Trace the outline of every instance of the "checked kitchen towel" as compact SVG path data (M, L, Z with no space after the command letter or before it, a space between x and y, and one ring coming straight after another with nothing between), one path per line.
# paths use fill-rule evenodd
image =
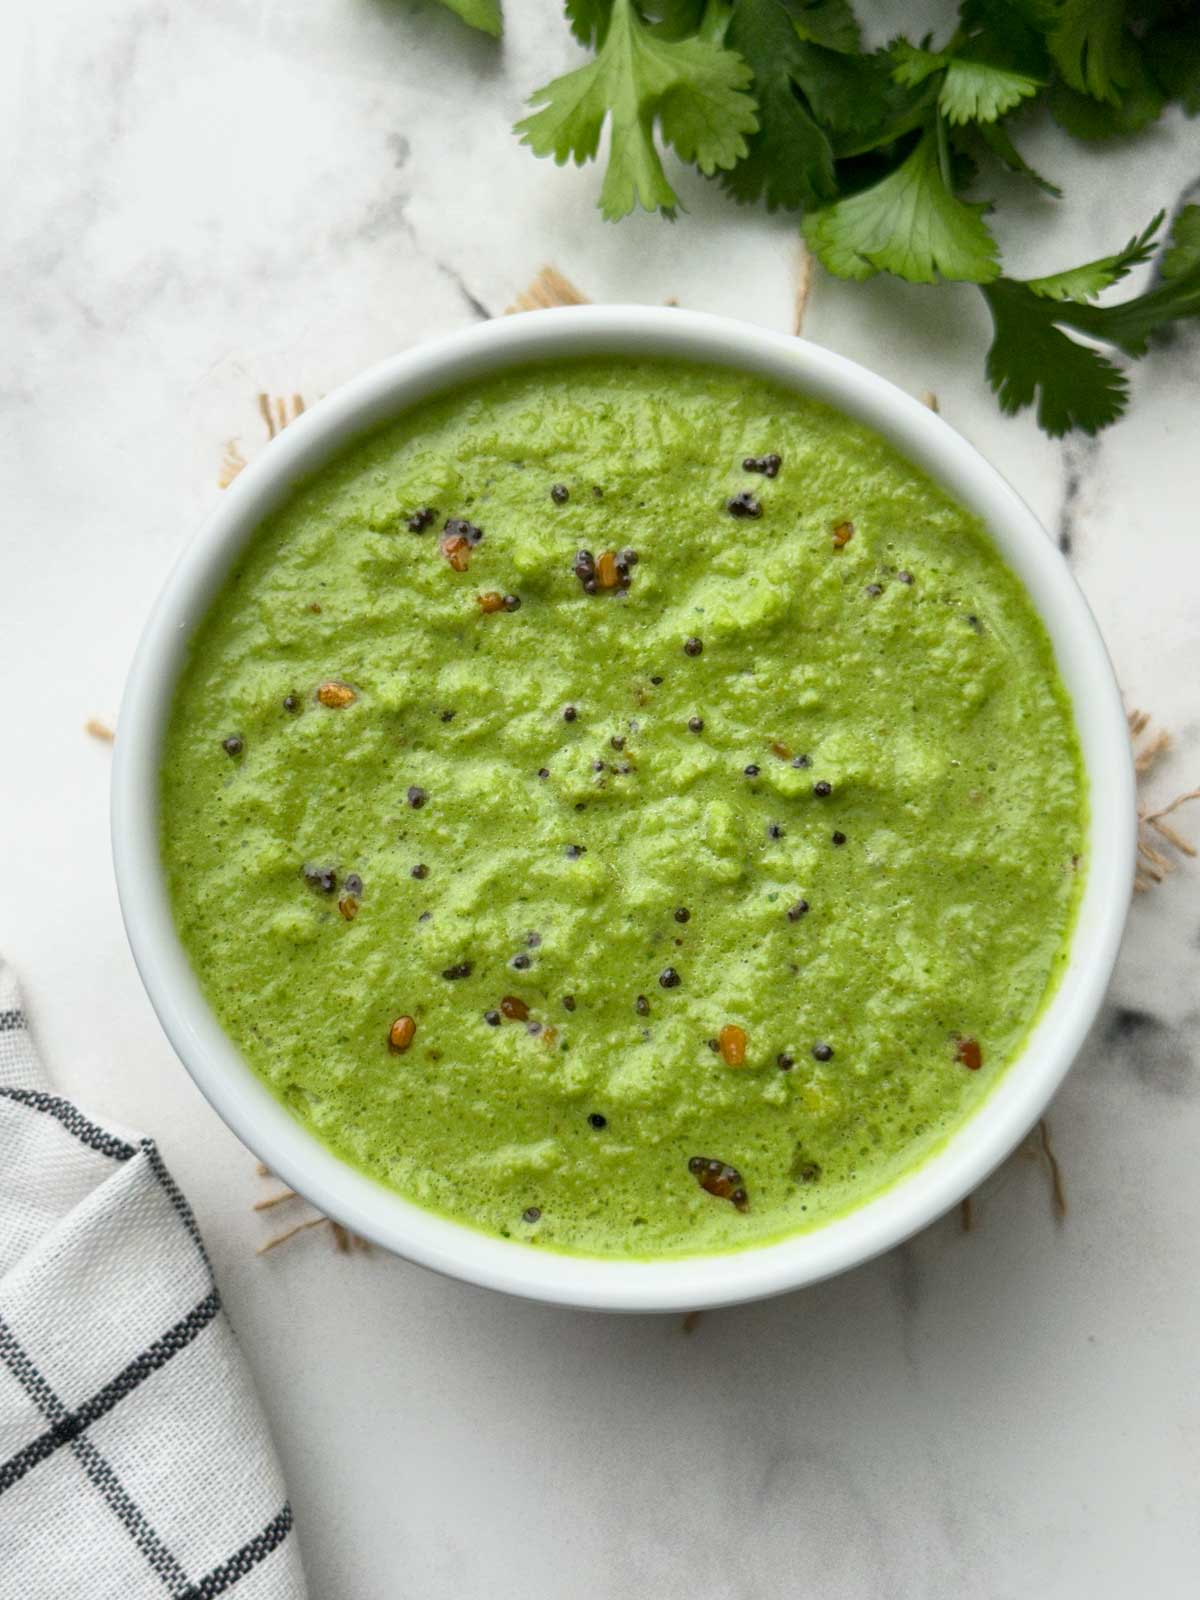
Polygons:
M101 1125L47 1090L11 972L0 959L0 1600L215 1600L303 1600L305 1588L282 1478L259 1405L226 1317L194 1218L151 1140Z

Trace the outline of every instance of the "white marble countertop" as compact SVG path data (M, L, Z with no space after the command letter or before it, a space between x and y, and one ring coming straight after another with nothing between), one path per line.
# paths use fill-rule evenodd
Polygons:
M507 134L525 93L575 56L553 0L508 0L509 36L501 50L431 8L388 1L63 0L13 13L0 69L0 160L5 170L0 269L0 669L4 700L0 787L0 947L22 976L36 1034L58 1085L104 1114L154 1133L197 1210L279 1441L315 1600L429 1600L802 1595L1040 1600L1191 1599L1200 1569L1200 1228L1200 863L1137 902L1108 1009L1049 1116L1070 1208L1057 1222L1041 1165L1014 1158L976 1201L973 1232L948 1217L907 1246L840 1280L772 1303L705 1316L691 1335L674 1319L612 1319L538 1308L443 1281L382 1254L339 1256L322 1228L258 1258L274 1221L250 1208L264 1190L253 1161L204 1103L166 1044L138 982L120 926L107 845L108 748L82 734L85 717L113 717L141 622L174 557L211 505L224 442L262 446L256 393L318 395L386 353L500 308L549 260L597 299L681 302L789 326L797 248L788 222L731 208L701 180L683 182L690 217L604 226L593 208L598 173L539 164ZM817 281L804 331L918 392L926 389L1064 536L1129 696L1178 736L1152 787L1163 798L1200 781L1199 331L1188 331L1136 367L1131 417L1095 445L1060 445L999 414L981 379L986 320L977 294ZM1068 183L1066 204L1013 195L1006 237L1016 270L1036 259L1044 271L1114 247L1200 177L1197 126L1171 116L1132 149L1093 155L1043 129L1028 153ZM910 8L876 6L885 33Z

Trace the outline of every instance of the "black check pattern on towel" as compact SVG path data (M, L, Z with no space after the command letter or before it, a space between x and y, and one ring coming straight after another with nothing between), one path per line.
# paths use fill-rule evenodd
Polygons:
M75 1160L98 1165L100 1181L60 1218L44 1260L35 1248L0 1277L0 1373L10 1380L0 1391L0 1439L12 1439L39 1419L42 1427L0 1462L0 1553L19 1549L23 1530L43 1511L54 1523L53 1545L84 1541L61 1571L72 1575L69 1588L38 1568L48 1544L30 1545L29 1564L0 1561L0 1599L53 1593L56 1600L84 1600L93 1590L77 1586L94 1541L100 1566L132 1563L143 1579L121 1593L129 1599L217 1600L255 1573L254 1600L304 1600L305 1590L292 1534L293 1519L264 1426L254 1428L255 1410L194 1216L150 1139L124 1137L87 1117L73 1103L30 1083L38 1068L11 976L0 960L0 1115L26 1120L30 1150L61 1149L67 1170ZM50 1320L92 1318L99 1350L84 1336L85 1361L72 1367ZM162 1464L165 1442L190 1435L172 1469L131 1488L145 1459ZM105 1251L115 1263L146 1260L146 1276L135 1282L105 1282ZM224 1457L231 1463L229 1505L215 1505L212 1466ZM0 1231L5 1227L7 1206L20 1203L20 1181L0 1175ZM103 1339L111 1324L121 1324L113 1349L138 1350L106 1371ZM86 1264L78 1278L47 1288L47 1278L62 1261ZM43 1198L55 1175L39 1170L25 1175ZM212 1414L212 1440L196 1439L192 1420ZM178 1315L162 1326L161 1307L186 1293ZM123 1185L108 1213L106 1170ZM208 1384L218 1389L242 1385L233 1402L219 1393L210 1407ZM245 1438L229 1437L232 1417L247 1431ZM22 1122L18 1120L15 1167L20 1165ZM149 1306L160 1325L142 1327ZM104 1423L103 1449L91 1431ZM121 1539L137 1554L121 1554ZM131 1228L148 1234L131 1242ZM197 1505L208 1519L198 1527Z

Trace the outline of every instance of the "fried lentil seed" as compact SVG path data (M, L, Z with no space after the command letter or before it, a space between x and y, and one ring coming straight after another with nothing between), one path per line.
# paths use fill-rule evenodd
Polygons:
M423 506L414 511L408 518L406 525L409 531L416 533L424 532L433 522L437 515L435 507Z
M982 1067L982 1050L977 1040L972 1037L964 1037L957 1040L956 1053L956 1059L969 1070L976 1071Z
M553 502L558 505L565 504L569 499L569 488L564 484L559 483L552 486L550 492L550 496Z
M819 798L828 798L832 793L832 784L825 780L818 780L813 786L812 791L814 795Z
M721 1056L726 1065L732 1067L740 1067L745 1064L747 1037L745 1030L735 1024L726 1024L719 1030L718 1043Z
M489 591L476 596L481 612L486 615L496 613L504 609L504 596L497 591Z
M423 863L416 863L410 870L410 876L415 879L420 880L425 879L428 875L429 870L427 865Z
M316 692L317 702L330 709L342 709L353 703L356 698L355 691L347 685L335 680L330 680L320 685Z
M638 1015L645 1016L649 1015L650 1011L650 1006L647 996L640 994L636 997L635 1004L635 1009Z
M762 516L762 508L756 497L748 491L743 491L731 497L726 501L726 509L729 514L736 519L756 519Z
M345 921L353 921L357 915L359 907L359 901L353 894L347 893L340 898L338 904L338 910Z
M808 912L809 908L808 901L801 899L792 904L788 909L786 914L789 921L796 922Z
M697 657L703 652L703 642L699 637L691 636L684 643L683 647L685 654L691 657Z
M835 550L842 550L854 536L854 524L849 521L844 521L835 525L832 531L832 543Z
M500 1010L505 1018L516 1021L526 1021L529 1016L529 1006L517 996L507 995L500 1000Z
M443 970L441 975L444 979L452 981L469 976L473 969L473 962L467 960L455 964Z
M233 758L239 755L244 751L244 739L239 735L233 734L222 740L222 747L226 754Z
M587 1120L590 1126L596 1130L601 1130L607 1126L607 1119L602 1113L594 1112L589 1114Z
M729 1199L741 1213L749 1210L748 1198L739 1171L725 1162L711 1158L696 1156L689 1159L688 1168L706 1192L718 1198Z
M407 803L413 809L421 809L426 804L428 797L427 792L419 786L413 785L407 789Z
M772 741L769 747L771 752L778 758L786 761L791 759L791 753L790 749L779 741Z
M606 590L616 589L620 581L616 555L611 551L603 551L597 560L596 565L596 579L600 588Z
M680 986L682 980L678 972L672 967L667 967L659 976L658 982L665 990Z
M388 1035L388 1043L391 1050L398 1053L405 1051L411 1044L416 1031L416 1023L414 1018L409 1015L401 1015L391 1023Z
M469 567L471 545L464 534L444 532L440 540L440 549L454 571L465 572Z
M812 1047L812 1054L815 1059L820 1062L826 1062L832 1059L834 1054L832 1047L828 1043L822 1042L816 1042Z

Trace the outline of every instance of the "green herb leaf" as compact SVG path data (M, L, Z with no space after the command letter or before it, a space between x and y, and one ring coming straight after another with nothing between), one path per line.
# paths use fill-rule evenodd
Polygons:
M860 34L858 24L848 0L782 0L791 17L797 34L803 40L837 52L857 52L860 47Z
M500 37L502 30L502 21L499 0L441 0L441 3L453 12L463 21L472 27L493 37Z
M1119 89L1128 84L1130 50L1125 30L1125 0L1064 0L1057 24L1049 39L1049 49L1067 84L1080 93L1116 104L1120 101Z
M1053 82L1048 97L1048 106L1056 122L1074 137L1088 141L1100 141L1133 135L1152 123L1161 115L1166 102L1164 94L1137 56L1132 56L1129 63L1129 81L1117 102L1097 100L1070 88L1060 81Z
M1124 376L1103 353L1072 340L1066 327L1136 357L1145 354L1151 336L1177 320L1200 316L1200 205L1181 210L1161 266L1161 284L1116 306L1086 304L1085 291L1096 289L1099 277L1114 282L1145 256L1145 246L1162 219L1158 218L1119 254L1053 278L1023 282L1004 278L982 287L994 321L994 339L987 358L987 374L1004 410L1013 413L1037 399L1039 424L1053 436L1077 427L1090 434L1118 419L1127 404L1127 384ZM1046 284L1062 285L1074 277L1073 292L1065 298L1047 298Z
M581 164L595 157L604 122L611 117L611 149L600 198L601 213L613 221L639 206L673 216L679 201L666 177L653 136L656 122L664 142L707 175L730 167L747 154L747 138L758 126L754 100L744 91L753 74L736 54L699 37L673 41L658 37L642 19L631 0L612 0L609 24L596 59L536 90L530 101L537 109L515 129L537 155Z
M906 160L879 183L807 217L804 228L805 238L824 266L838 276L861 280L886 270L913 283L933 283L942 278L987 283L999 275L996 245L981 217L986 206L957 201L943 179L936 136L927 131Z
M1131 357L1145 355L1151 337L1172 322L1200 316L1200 205L1183 207L1175 221L1170 243L1162 258L1160 284L1139 296L1112 306L1076 305L1063 308L1065 320L1084 335L1115 345Z
M803 65L803 46L795 30L787 0L735 0L725 42L749 64L754 74L753 88L759 111L760 130L748 139L748 155L721 178L723 186L741 203L765 197L768 209L795 209L830 198L837 192L832 145L826 132L817 124L794 90L794 76Z
M991 123L1036 93L1041 86L1035 79L1008 69L989 65L982 62L956 57L949 62L939 96L939 109L951 125L959 125L969 122Z
M1036 79L1010 69L964 58L954 54L933 52L913 46L906 39L897 39L892 46L895 80L909 87L916 87L935 74L944 73L938 95L939 110L951 125L961 125L971 122L993 122L1027 98L1036 94L1042 85Z
M983 288L994 323L994 338L986 360L986 374L1004 412L1013 414L1037 401L1037 420L1042 429L1055 438L1077 428L1092 435L1118 418L1126 408L1128 388L1123 374L1102 354L1069 338L1056 324L1056 306L1031 294L1024 284L1003 277Z
M612 7L612 0L566 0L565 9L572 33L581 44L589 47L601 42L607 29Z
M1152 242L1166 215L1160 211L1140 234L1131 239L1120 252L1056 274L1025 280L1025 286L1034 294L1042 298L1083 303L1093 300L1104 290L1122 279L1134 267L1147 261L1152 253Z

